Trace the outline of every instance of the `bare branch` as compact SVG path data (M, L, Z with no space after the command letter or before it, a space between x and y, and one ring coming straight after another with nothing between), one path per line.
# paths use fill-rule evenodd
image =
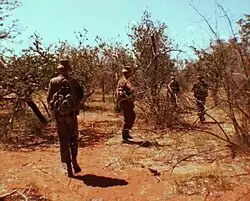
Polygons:
M211 31L218 40L219 38L219 36L213 28L206 17L200 12L199 13L198 9L191 3L188 4L194 9L196 13L202 17L208 26Z

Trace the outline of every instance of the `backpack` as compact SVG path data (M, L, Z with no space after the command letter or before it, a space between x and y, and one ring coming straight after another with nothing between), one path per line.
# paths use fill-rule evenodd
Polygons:
M68 81L67 80L63 80L62 85L62 87L53 95L51 103L52 108L55 113L55 114L59 114L63 116L69 115L73 113L75 108L74 100L72 94L70 93L70 89L68 85Z
M194 96L197 97L206 97L208 96L208 92L207 88L208 88L206 83L202 82L203 83L196 83L194 89Z

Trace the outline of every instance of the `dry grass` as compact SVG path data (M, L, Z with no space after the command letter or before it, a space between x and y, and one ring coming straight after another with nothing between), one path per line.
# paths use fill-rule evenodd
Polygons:
M152 146L144 147L142 143L123 145L120 141L120 131L122 124L122 117L113 111L113 102L100 102L101 98L100 94L95 95L86 104L87 110L82 112L79 116L79 121L80 143L84 149L87 146L92 146L98 143L104 143L107 145L99 152L100 162L104 167L118 173L129 168L140 170L143 168L148 171L149 167L156 169L161 173L159 182L165 187L164 195L152 198L152 200L168 200L169 196L174 195L197 196L194 200L198 200L209 192L223 192L231 189L234 182L233 176L240 174L236 169L229 172L226 168L228 164L232 164L237 167L240 165L232 159L230 150L224 142L211 135L189 130L182 130L168 129L164 131L160 131L154 130L146 124L138 117L132 132L135 141L148 141ZM37 139L42 136L50 135L55 132L55 128L53 124L48 124L46 128L42 127L30 111L26 111L19 120L14 122L14 129L12 133L17 136L17 132L23 131L22 133ZM220 120L224 129L233 136L230 132L231 126L228 122L222 110L213 109L208 112L214 115L219 122ZM197 126L205 129L209 129L223 137L222 133L216 124L210 123L202 125L197 122ZM143 195L150 187L145 184L141 189L140 194ZM172 174L165 177L164 172L168 172L174 167ZM29 127L29 132L20 129ZM192 115L189 120L192 122L194 118ZM191 157L182 161L187 155ZM246 184L250 183L247 179L245 179ZM245 158L239 158L240 162Z

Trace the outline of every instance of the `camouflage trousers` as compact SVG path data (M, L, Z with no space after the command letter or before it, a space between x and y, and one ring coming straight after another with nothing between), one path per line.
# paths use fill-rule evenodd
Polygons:
M123 102L125 103L120 103L120 106L123 113L124 120L122 132L123 135L127 135L129 134L129 130L131 130L135 121L136 117L136 115L134 109L134 103L128 102Z
M173 107L177 107L177 98L176 94L169 93L171 94L168 95L170 103Z
M196 97L196 104L198 112L198 115L201 122L205 121L205 116L204 118L205 114L205 106L206 98L204 97Z
M64 163L69 163L73 160L71 159L76 159L78 152L78 129L77 116L72 114L73 115L64 116L60 116L58 115L54 118L56 118L56 123L58 135L59 136L60 148L61 162Z

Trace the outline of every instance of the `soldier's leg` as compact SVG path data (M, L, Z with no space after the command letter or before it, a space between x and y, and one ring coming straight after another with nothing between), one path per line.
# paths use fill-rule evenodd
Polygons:
M127 122L127 131L128 133L127 138L129 139L133 139L133 137L129 134L131 133L129 133L132 128L136 118L136 113L135 115L134 107L133 105L129 105L127 108L127 112L126 116Z
M60 144L61 162L66 163L67 167L68 176L70 177L74 176L73 175L71 164L70 148L70 139L69 132L68 121L67 117L56 117L56 121L58 134L60 143Z
M136 114L132 106L131 108L128 109L130 109L129 112L129 119L128 117L129 121L128 120L129 125L128 126L129 130L131 130L134 124L136 118Z
M132 129L133 126L136 119L136 114L133 108L132 111L132 124L130 129Z
M202 99L197 99L197 104L198 114L199 118L202 123L204 122L204 109L205 109Z
M69 137L67 131L67 124L64 118L62 117L57 117L56 119L56 123L58 135L59 136L60 148L61 162L64 163L70 163L71 160L69 146Z
M73 176L72 168L71 163L70 151L69 146L70 140L66 137L65 136L65 130L64 132L60 132L59 136L60 148L61 161L62 163L66 163L67 167L67 172L69 177Z
M81 172L81 170L80 166L79 166L77 161L78 149L78 129L77 116L72 116L72 119L70 127L71 132L70 133L71 136L70 141L70 146L72 161L73 166L75 174L76 173Z
M131 112L128 104L127 103L124 103L120 104L123 114L123 119L124 121L122 131L122 136L123 140L128 140L130 138L131 140L131 135L130 137L129 132L131 124Z
M204 97L201 101L202 105L202 109L201 114L203 123L205 120L205 103L206 99Z
M171 104L175 109L177 107L176 98L177 97L173 94L171 94L171 98L170 99Z

